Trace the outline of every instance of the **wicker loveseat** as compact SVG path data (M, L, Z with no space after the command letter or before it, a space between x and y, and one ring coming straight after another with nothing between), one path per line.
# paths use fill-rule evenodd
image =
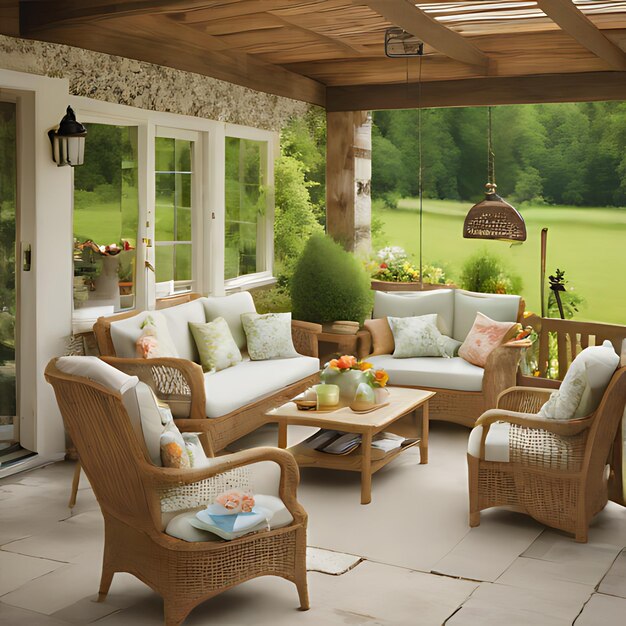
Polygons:
M388 293L376 291L372 319L365 322L365 328L370 334L364 338L361 357L366 357L375 367L387 370L390 385L433 390L437 392L430 402L430 419L449 421L472 427L479 416L487 409L495 407L498 395L504 390L514 385L522 349L529 344L522 342L509 342L499 347L490 354L484 368L470 364L461 357L447 358L441 357L393 358L393 338L385 317L404 317L437 314L438 324L443 333L460 342L464 340L471 328L477 313L480 312L497 321L522 321L525 302L517 295L486 294L454 289L431 290L433 291Z
M157 311L135 311L98 319L94 328L100 354L106 362L129 374L137 376L154 390L158 398L170 405L180 431L190 432L208 432L215 453L266 423L265 414L267 410L283 403L318 381L319 371L316 334L322 331L320 325L296 321L292 321L292 337L299 357L266 361L251 361L245 354L245 338L240 317L242 313L256 311L253 299L247 291L228 296L203 298L193 293L188 302ZM207 322L221 316L226 320L237 343L245 357L243 361L222 371L203 374L196 346L188 326L188 322ZM158 316L166 323L180 358L163 358L145 359L135 357L135 343L141 332L141 326L147 315Z

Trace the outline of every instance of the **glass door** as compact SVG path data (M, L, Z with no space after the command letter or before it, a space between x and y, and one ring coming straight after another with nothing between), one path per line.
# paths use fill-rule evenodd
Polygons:
M17 195L16 104L12 102L0 102L0 466L5 462L15 448L19 448L19 441L17 413L16 338L17 295L16 290L16 221Z

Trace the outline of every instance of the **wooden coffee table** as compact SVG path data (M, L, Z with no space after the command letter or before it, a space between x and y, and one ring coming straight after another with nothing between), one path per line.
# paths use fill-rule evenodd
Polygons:
M420 464L426 464L428 460L428 401L436 392L407 388L389 387L390 396L388 404L367 413L354 413L347 405L328 412L298 410L294 403L290 402L270 411L266 414L270 422L277 422L279 426L278 447L287 448L287 429L289 425L301 425L361 434L361 446L351 453L344 455L335 455L319 451L302 444L289 448L300 467L316 467L361 472L361 504L371 503L371 485L372 475L395 458L403 451L417 444L420 449ZM418 439L413 444L385 453L371 448L372 438L396 421L409 414L414 414L418 427Z

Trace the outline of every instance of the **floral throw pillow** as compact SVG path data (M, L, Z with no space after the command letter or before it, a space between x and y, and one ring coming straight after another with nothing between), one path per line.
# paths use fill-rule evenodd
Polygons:
M199 323L189 322L189 327L199 352L201 364L204 371L221 371L243 360L241 353L224 318L219 317L211 322L205 323Z
M248 313L243 313L241 317L247 340L247 348L251 360L265 360L287 358L291 358L299 356L294 347L291 334L291 313L270 313L266 314Z
M396 318L388 316L388 321L393 334L395 348L393 354L393 358L430 357L454 357L455 350L458 346L458 342L442 334L437 327L437 314L429 314L421 316Z
M468 362L480 367L485 367L489 354L499 346L506 340L517 330L517 322L499 322L491 319L478 311L473 325L465 340L459 350L459 355Z
M142 332L135 344L137 357L142 358L177 357L178 355L173 345L173 341L170 334L164 319L160 317L156 317L152 315L147 315L141 325Z
M161 461L164 467L180 469L184 469L192 467L192 458L188 453L183 437L173 421L166 425L164 431L160 437L160 445Z

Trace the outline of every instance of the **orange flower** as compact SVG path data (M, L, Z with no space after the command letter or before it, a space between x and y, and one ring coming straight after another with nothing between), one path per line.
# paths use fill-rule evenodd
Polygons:
M388 375L384 369L374 371L374 381L380 388L385 387L389 379Z
M336 359L332 359L327 366L333 369L339 369L338 360Z
M357 364L357 360L354 356L346 355L342 355L337 361L337 367L340 369L345 370L353 368Z
M361 361L357 363L358 368L362 371L366 371L374 367L371 363L365 361Z

